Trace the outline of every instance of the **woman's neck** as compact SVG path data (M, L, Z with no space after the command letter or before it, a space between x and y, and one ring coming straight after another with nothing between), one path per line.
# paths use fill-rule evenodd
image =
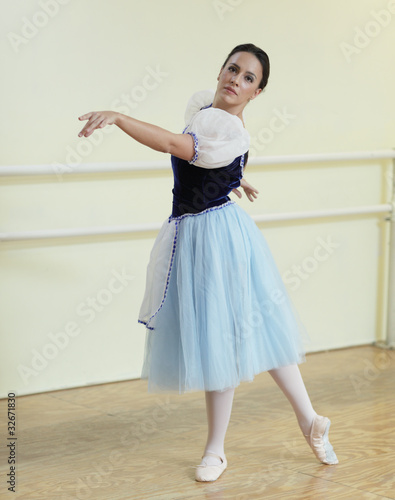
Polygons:
M243 125L244 128L245 126L243 118L243 109L245 108L240 108L240 106L232 106L226 105L228 104L220 101L221 100L216 99L215 95L212 105L213 108L216 108L221 109L233 115L238 117L241 121Z

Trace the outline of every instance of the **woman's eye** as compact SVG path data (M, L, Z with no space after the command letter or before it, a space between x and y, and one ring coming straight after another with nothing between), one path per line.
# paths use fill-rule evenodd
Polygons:
M229 67L229 70L232 71L236 71L236 68L234 67Z
M253 78L250 76L248 76L246 77L249 82L252 83L253 83Z

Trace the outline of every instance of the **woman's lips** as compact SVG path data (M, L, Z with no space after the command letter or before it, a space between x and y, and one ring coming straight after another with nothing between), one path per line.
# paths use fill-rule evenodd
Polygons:
M234 95L238 95L237 94L231 87L225 87L225 90L230 93Z

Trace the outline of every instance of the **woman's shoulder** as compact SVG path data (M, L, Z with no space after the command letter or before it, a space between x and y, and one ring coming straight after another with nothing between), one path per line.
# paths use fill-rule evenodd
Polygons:
M185 115L185 127L184 132L191 129L197 129L200 131L205 131L210 134L221 135L226 134L229 138L240 135L245 137L249 135L242 122L239 117L219 108L213 108L212 105L215 93L213 90L205 90L194 93L188 103Z
M207 136L221 140L229 140L242 139L250 136L244 127L241 120L237 116L230 113L219 108L208 107L202 109L192 117L185 130L192 131L201 135Z
M203 109L209 108L213 102L215 91L210 89L204 90L196 92L192 95L187 104L187 105L184 117L185 121L185 125L188 125L192 119L197 113Z

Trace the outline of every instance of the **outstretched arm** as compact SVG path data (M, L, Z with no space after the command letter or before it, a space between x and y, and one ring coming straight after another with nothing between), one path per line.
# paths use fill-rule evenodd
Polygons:
M79 120L89 120L77 136L82 137L87 137L91 135L95 129L102 128L107 125L115 124L122 130L138 142L155 150L173 155L188 161L192 160L195 152L193 139L190 134L176 134L155 125L135 119L131 117L117 112L109 111L101 111L97 112L90 112L79 117Z

